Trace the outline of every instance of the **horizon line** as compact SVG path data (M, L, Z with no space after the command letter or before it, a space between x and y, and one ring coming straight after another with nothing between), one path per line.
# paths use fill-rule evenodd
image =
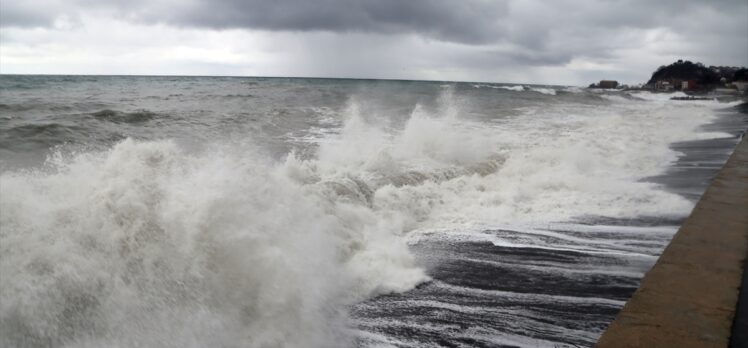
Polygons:
M193 75L173 74L175 75L166 74L162 75L158 74L78 74L56 73L8 73L0 72L0 76L78 76L101 77L196 77L219 78L259 78L282 79L308 79L331 80L359 80L382 81L417 82L426 82L435 83L439 82L448 83L473 83L496 84L530 85L539 86L579 87L586 87L581 85L549 84L518 82L500 82L478 81L454 80L440 80L422 79L424 80L401 78L383 78L361 77L332 77L310 76L271 76L249 75Z

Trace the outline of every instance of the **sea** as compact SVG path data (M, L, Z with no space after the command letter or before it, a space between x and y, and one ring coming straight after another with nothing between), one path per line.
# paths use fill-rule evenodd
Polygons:
M745 103L734 99L671 101L673 94L536 85L421 81L237 77L1 75L0 80L0 347L591 347L637 287L748 127Z

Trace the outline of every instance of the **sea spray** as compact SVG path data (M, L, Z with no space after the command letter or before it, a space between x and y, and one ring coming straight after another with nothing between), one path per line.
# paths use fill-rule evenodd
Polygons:
M81 154L70 158L53 173L33 172L4 173L2 179L2 282L0 318L4 345L145 346L328 346L336 341L345 346L343 306L376 293L405 290L426 279L396 236L399 226L377 218L368 207L323 197L325 193L303 186L285 175L287 168L273 165L249 152L220 148L196 155L184 154L172 141L142 142L127 140L106 152Z
M49 117L75 120L77 133L68 132L63 121L58 122L66 137L45 137L45 145L63 143L44 167L21 165L21 169L2 169L0 185L0 346L178 346L325 347L350 345L349 305L379 294L406 291L429 279L405 244L422 233L454 233L509 246L519 232L496 232L486 239L484 231L499 226L566 221L587 213L623 218L644 214L684 216L693 203L643 179L662 173L679 154L669 148L671 142L723 135L694 131L714 117L715 102L677 104L646 94L605 99L595 94L573 93L543 94L532 91L479 89L477 96L451 86L422 102L419 94L360 93L340 108L282 108L273 94L247 100L272 103L263 107L252 105L214 114L194 113L195 102L184 96L181 103L152 103L153 116L134 123L82 122L92 117L78 114ZM26 158L25 146L36 150L36 137L5 138L15 146L1 153ZM226 101L203 98L199 107L222 109ZM292 93L281 83L251 93ZM0 126L26 128L24 114ZM545 243L545 234L532 232L541 237L524 237L524 243ZM562 248L580 248L575 238ZM93 101L91 114L105 107ZM231 141L215 140L226 133Z

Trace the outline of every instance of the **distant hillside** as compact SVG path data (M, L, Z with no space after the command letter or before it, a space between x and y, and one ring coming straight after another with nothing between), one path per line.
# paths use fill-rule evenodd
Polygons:
M735 81L748 81L748 69L744 68L741 68L734 73L732 80Z
M688 61L679 60L667 66L662 66L655 71L647 84L654 85L657 81L674 79L679 80L696 80L699 86L718 85L723 77L727 82L731 82L735 77L736 72L743 71L741 74L745 75L745 68L720 66L711 66L707 67L700 63L695 63Z

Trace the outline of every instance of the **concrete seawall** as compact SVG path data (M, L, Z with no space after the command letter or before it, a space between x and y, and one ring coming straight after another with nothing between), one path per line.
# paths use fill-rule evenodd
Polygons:
M637 290L599 340L596 347L728 347L740 289L746 257L748 253L748 138L744 138L736 148L726 164L720 171L652 269L646 274Z

